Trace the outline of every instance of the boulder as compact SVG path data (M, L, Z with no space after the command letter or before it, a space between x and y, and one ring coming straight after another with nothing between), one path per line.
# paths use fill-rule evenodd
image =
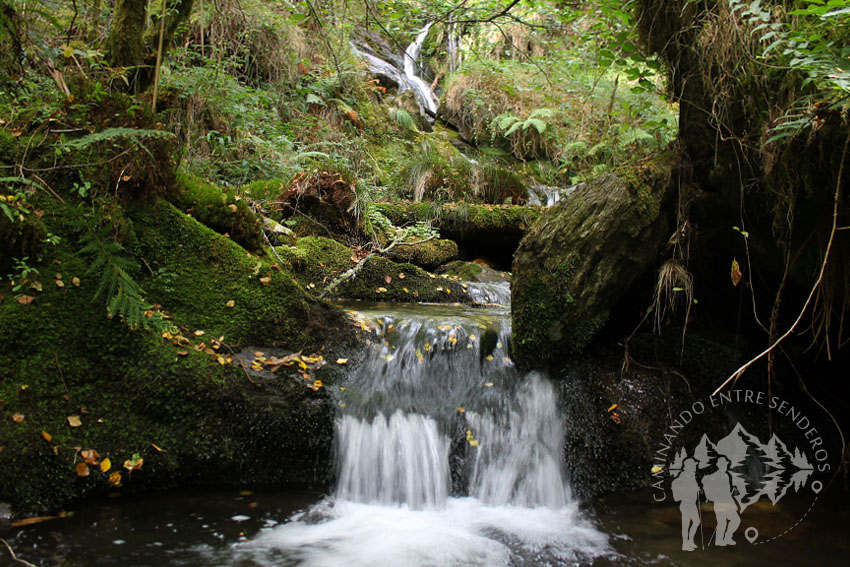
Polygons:
M442 265L458 257L458 246L454 241L445 239L431 239L431 240L408 243L397 243L386 255L394 261L405 262L430 270Z
M663 206L666 199L673 194L671 181L675 152L668 151L653 158L603 176L578 187L571 197L546 210L522 241L514 257L512 295L515 356L519 364L527 368L545 367L578 352L590 342L608 320L614 307L625 295L640 276L653 268L670 232L668 215ZM638 301L649 301L648 292Z

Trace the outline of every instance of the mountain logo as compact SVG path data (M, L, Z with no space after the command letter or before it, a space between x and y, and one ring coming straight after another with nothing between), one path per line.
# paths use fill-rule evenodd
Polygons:
M815 479L815 474L829 471L828 455L821 438L808 419L796 412L794 423L802 433L803 448L787 444L774 433L764 442L739 423L724 437L714 441L705 433L690 451L683 447L676 448L676 438L683 428L706 410L706 404L698 402L679 415L665 435L665 441L656 452L656 465L653 469L653 487L664 492L656 502L666 499L665 486L669 484L669 489L681 512L682 549L689 552L708 545L729 546L738 544L735 537L747 509L761 501L774 506L791 491L798 493L809 489L817 497L823 487L822 481ZM699 529L703 524L703 514L710 504L717 522L714 532L709 534ZM761 544L776 538L761 538L756 526L746 526L743 535L750 544ZM702 537L699 547L696 540L698 529ZM711 398L710 405L716 407L720 404Z

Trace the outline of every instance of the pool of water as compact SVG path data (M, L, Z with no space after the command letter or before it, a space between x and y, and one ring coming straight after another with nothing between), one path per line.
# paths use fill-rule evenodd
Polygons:
M556 560L526 545L524 552L505 555L501 546L522 548L514 541L523 529L559 531L566 539L588 537L560 512L495 510L475 503L473 499L451 499L445 511L413 511L400 507L357 505L332 519L333 500L316 506L325 496L308 491L194 491L100 500L77 507L69 517L13 529L3 536L20 558L39 566L93 567L122 565L128 567L297 566L372 564L446 567L471 565L470 558L452 557L449 547L473 553L479 565L711 566L730 565L775 567L785 565L846 565L850 552L850 492L833 486L795 528L769 544L751 546L739 533L734 547L681 551L678 507L652 504L652 493L613 495L582 504L581 515L608 539L607 548ZM782 532L802 517L809 503L788 496L777 509L767 505L746 516L764 531ZM709 538L713 525L711 510L703 510L703 537ZM488 532L487 522L505 524L503 533ZM0 565L14 565L5 549L0 549ZM441 548L445 562L429 562ZM597 546L598 542L575 542L579 545ZM321 508L330 513L322 517L315 511Z

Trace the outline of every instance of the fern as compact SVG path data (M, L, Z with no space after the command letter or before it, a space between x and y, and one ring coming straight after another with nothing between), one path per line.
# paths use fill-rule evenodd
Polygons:
M102 297L106 297L108 317L119 316L131 329L144 328L158 331L166 329L169 325L163 320L160 313L152 311L152 306L143 299L143 291L130 274L140 267L137 263L123 254L124 250L122 245L109 237L107 227L97 232L92 226L87 226L87 230L80 239L84 247L79 251L84 254L90 254L94 257L87 273L100 273L101 277L92 300L93 302Z
M173 133L161 130L127 128L121 127L107 128L99 132L93 133L74 140L66 140L61 142L61 147L67 150L80 150L97 143L125 139L136 141L144 139L165 139L173 137Z

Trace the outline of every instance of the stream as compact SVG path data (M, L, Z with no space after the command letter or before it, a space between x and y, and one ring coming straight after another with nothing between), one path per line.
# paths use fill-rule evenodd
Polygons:
M848 519L847 493L837 491L787 537L767 546L738 545L738 549L716 548L690 553L680 551L678 507L670 504L654 505L649 494L615 495L582 503L573 497L563 464L564 420L553 384L545 375L517 373L510 358L510 316L506 284L492 284L477 290L489 303L486 307L357 303L347 305L354 317L373 330L366 352L337 393L339 408L335 423L336 485L329 495L305 491L194 491L92 502L76 510L74 516L13 531L6 538L19 556L37 565L100 566L316 566L434 566L702 565L727 564L768 565L806 563L809 546L817 545L824 564L842 564L850 550L843 531ZM803 504L789 498L781 513L793 516Z

